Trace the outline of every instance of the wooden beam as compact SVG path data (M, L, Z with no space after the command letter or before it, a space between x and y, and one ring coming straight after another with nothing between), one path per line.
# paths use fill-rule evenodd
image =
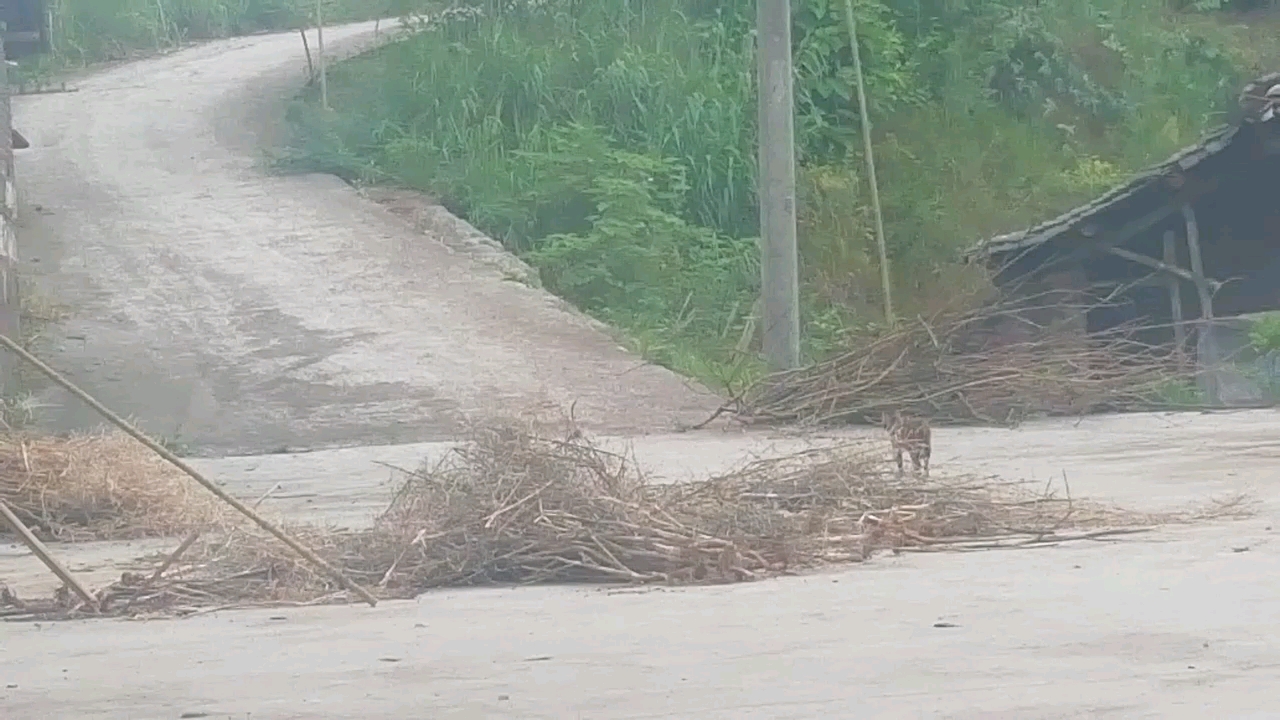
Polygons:
M1135 236L1150 229L1166 219L1178 213L1182 207L1187 207L1192 201L1218 188L1218 180L1214 178L1206 182L1189 182L1164 205L1153 211L1129 222L1113 232L1104 232L1097 239L1099 243L1108 246L1124 244Z
M1120 247L1106 247L1106 251L1114 255L1185 280L1197 285L1203 282L1207 287L1216 288L1222 284L1217 281L1197 276L1193 273L1181 268Z
M1197 359L1202 371L1199 375L1202 389L1208 402L1214 406L1221 403L1220 384L1216 367L1219 361L1219 356L1213 324L1214 314L1210 289L1204 278L1203 258L1199 241L1199 233L1198 222L1193 208L1188 202L1181 205L1181 212L1184 219L1186 237L1192 274L1200 280L1196 283L1201 309L1201 322L1197 335Z
M1181 292L1181 287L1176 276L1171 275L1166 279L1171 305L1171 315L1176 355L1181 358L1186 346L1186 330L1183 324L1183 310ZM1174 231L1168 229L1163 236L1163 262L1170 266L1177 267L1176 235Z
M1113 233L1104 233L1098 240L1108 245L1122 245L1137 235L1153 227L1177 212L1178 208L1176 204L1168 204L1148 214L1127 223Z
M1043 243L1002 254L987 256L982 260L990 265L995 265L994 274L998 279L997 284L1004 286L1023 283L1055 266L1081 262L1091 255L1110 246L1121 245L1179 212L1181 207L1216 189L1219 183L1216 177L1204 182L1185 182L1184 186L1170 197L1168 203L1145 215L1130 221L1113 232L1103 232L1095 236L1085 235L1076 229L1067 235L1079 239L1067 252L1053 257L1045 263L1017 276L1008 276L1022 258L1045 247ZM991 262L996 258L1002 259L997 263ZM1055 245L1052 240L1047 245Z
M1217 188L1218 182L1216 178L1204 183L1190 183L1183 189L1172 197L1168 203L1145 215L1130 221L1113 232L1104 232L1096 237L1083 236L1085 241L1068 253L1053 260L1044 267L1037 269L1037 273L1054 264L1063 263L1079 262L1100 249L1105 250L1110 247L1124 244L1134 237L1146 231L1179 212L1181 206ZM1036 248L1027 248L1028 252Z
M1193 208L1188 204L1184 204L1181 209L1185 223L1186 237L1189 253L1192 281L1196 285L1201 303L1201 316L1203 320L1212 320L1214 316L1212 302L1211 285L1204 275L1203 261L1199 238L1198 223Z

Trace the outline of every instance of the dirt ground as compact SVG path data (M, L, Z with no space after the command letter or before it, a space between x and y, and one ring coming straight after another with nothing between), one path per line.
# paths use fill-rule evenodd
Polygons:
M1119 542L983 553L885 556L847 570L740 585L679 589L521 588L429 593L416 601L363 606L210 613L181 621L0 624L0 718L367 720L417 718L1131 718L1274 717L1274 688L1280 685L1280 607L1273 578L1279 576L1276 412L1155 414L1030 423L1017 430L939 429L935 436L934 468L1032 480L1138 509L1159 510L1245 490L1259 498L1253 519L1169 529ZM217 43L106 71L81 81L79 94L17 99L17 122L35 146L18 159L25 204L24 252L42 291L71 306L72 318L46 336L42 353L118 410L206 455L196 463L244 499L281 484L264 508L286 517L360 525L384 504L391 465L410 466L446 450L466 415L531 408L549 398L578 397L578 415L667 482L703 476L763 454L831 440L723 431L663 434L672 422L699 419L712 402L706 394L621 352L600 330L466 246L467 237L423 237L448 222L366 200L331 178L271 178L259 171L255 151L279 132L279 106L306 66L296 36L262 36ZM178 541L56 547L56 551L91 587L115 578L131 558ZM53 588L33 557L0 544L0 577L23 596ZM46 390L47 424L64 430L97 424L87 411ZM349 50L372 39L368 24L328 32L328 44ZM314 449L306 453L262 454L281 447Z

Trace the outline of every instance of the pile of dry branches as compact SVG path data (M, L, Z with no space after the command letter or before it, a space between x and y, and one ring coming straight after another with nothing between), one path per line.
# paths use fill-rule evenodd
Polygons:
M1039 415L1077 415L1091 412L1148 409L1160 406L1156 390L1173 379L1186 379L1165 351L1143 343L1138 327L1124 326L1103 333L1075 334L1042 327L1027 319L1035 313L1024 304L998 303L973 309L947 311L902 322L897 328L874 338L851 338L843 352L815 365L766 377L725 409L747 422L836 423L878 421L881 413L901 409L946 423L1015 424L1024 417ZM1000 326L1015 329L1014 339L999 339Z
M100 433L62 438L12 432L0 433L0 497L29 528L47 540L72 541L171 536L218 520L226 514L213 497L143 445L121 433ZM8 529L0 522L0 534Z
M650 483L629 458L606 452L579 436L565 441L543 438L517 426L484 429L444 461L410 473L387 509L368 530L355 531L291 527L296 537L383 597L410 597L430 588L493 584L566 583L700 583L750 580L832 563L859 562L878 550L964 549L1049 543L1136 531L1160 524L1191 521L1245 511L1236 502L1184 514L1144 515L1033 491L1024 485L980 478L926 479L896 474L886 463L884 448L860 444L812 450L783 458L755 462L735 472L692 484ZM175 612L258 603L318 603L344 600L347 594L272 539L250 531L239 530L195 543L162 577L157 573L129 575L98 594L103 613ZM10 612L35 616L36 607L28 605Z

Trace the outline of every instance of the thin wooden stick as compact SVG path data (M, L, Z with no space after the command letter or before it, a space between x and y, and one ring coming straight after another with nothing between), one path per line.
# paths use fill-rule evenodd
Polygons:
M51 380L86 403L103 417L195 480L216 496L285 544L305 559L372 606L376 606L377 600L370 592L353 581L345 573L330 564L239 500L226 492L172 452L149 437L138 429L23 348L7 336L0 335L0 344L16 354L39 370Z
M72 589L80 598L96 612L98 605L96 600L91 593L72 576L52 555L47 548L13 512L4 501L0 499L0 513L7 523L36 557L68 587Z
M299 31L303 44L308 66L308 84L314 82L316 78L315 68L314 67L308 41L306 35L305 28L300 28Z
M1175 349L1176 357L1181 366L1184 360L1184 354L1186 350L1186 331L1183 321L1183 308L1181 290L1177 276L1172 276L1166 279L1171 307L1171 318L1175 343ZM1162 237L1164 263L1170 266L1177 266L1176 233L1171 230L1167 230Z
M851 46L864 149L874 216L886 320L889 327L895 327L896 320L893 308L891 283L882 213L874 157L872 134L857 32L856 18L854 12L853 0L846 0L846 20Z
M142 588L148 587L156 582L195 542L201 534L201 530L195 530L188 535L186 539L171 553L157 570L143 583ZM261 496L255 502L251 507L256 508L282 485L277 482Z
M322 108L327 111L329 107L327 76L327 60L325 55L323 17L323 0L316 0L315 9L317 33L317 51L319 70L319 76Z
M166 559L143 584L142 588L148 587L155 583L195 542L199 537L201 532L197 530L189 534L178 547Z

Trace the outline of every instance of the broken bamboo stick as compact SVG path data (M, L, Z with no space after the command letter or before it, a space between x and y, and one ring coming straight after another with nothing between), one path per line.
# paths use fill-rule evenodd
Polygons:
M0 344L16 354L54 382L87 404L103 417L192 478L216 496L292 549L306 560L372 606L376 606L377 600L370 592L353 581L343 572L330 564L239 500L230 495L172 452L155 441L33 355L10 338L0 334Z
M58 562L47 548L13 512L4 501L0 499L0 514L22 541L43 564L90 607L96 612L98 607L97 601L93 595L71 575L69 571Z

